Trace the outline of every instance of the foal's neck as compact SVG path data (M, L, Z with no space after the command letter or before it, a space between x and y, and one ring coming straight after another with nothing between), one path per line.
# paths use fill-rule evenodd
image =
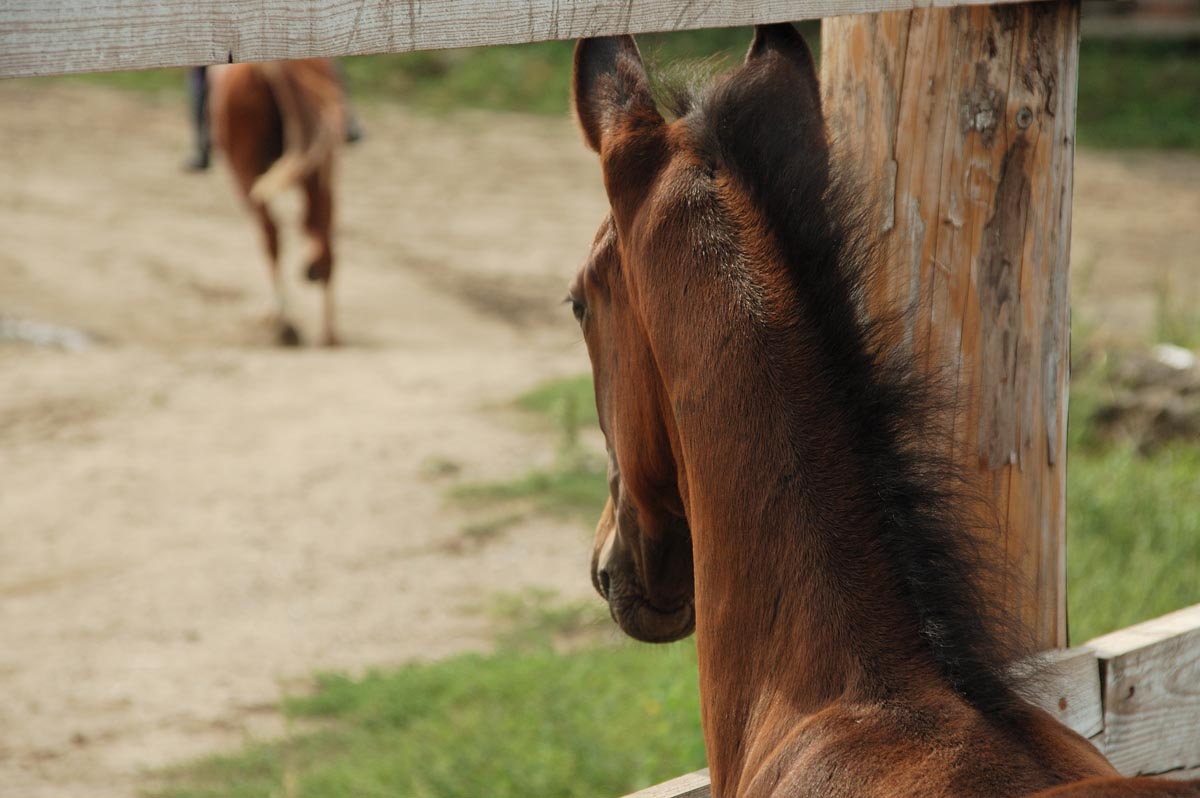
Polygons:
M689 333L691 341L711 335L713 358L678 359L679 371L667 377L676 417L683 466L687 476L687 513L693 536L701 693L710 765L720 794L728 794L743 768L755 769L804 718L837 701L863 702L893 699L913 684L930 684L938 679L938 668L921 634L917 608L908 602L902 578L879 539L887 511L861 459L857 428L846 410L845 386L827 379L839 366L822 347L822 330L801 311L799 321L749 320L746 324ZM709 318L731 318L716 311Z

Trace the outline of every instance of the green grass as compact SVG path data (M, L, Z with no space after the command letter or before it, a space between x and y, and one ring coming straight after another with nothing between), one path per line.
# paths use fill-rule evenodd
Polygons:
M512 480L482 483L467 483L452 488L451 496L469 506L478 507L528 507L531 511L557 517L576 518L586 523L594 523L603 507L608 493L605 464L601 457L582 453L577 456L561 460L551 468L531 470Z
M1171 446L1146 459L1125 448L1070 453L1068 473L1068 614L1072 644L1077 644L1103 633L1200 602L1200 446Z
M572 52L570 42L545 42L523 45L346 58L342 62L353 97L400 100L426 110L443 111L461 107L494 110L509 110L542 114L555 114L562 111L568 91Z
M598 423L592 381L589 374L581 374L576 376L552 380L535 387L517 398L514 403L521 410L557 421L561 427L586 428L595 428Z
M495 644L502 650L523 650L576 648L582 645L590 645L619 635L608 614L606 605L597 598L580 602L561 602L554 591L530 587L521 593L495 596L488 613L499 630Z
M1079 71L1078 136L1080 144L1097 147L1200 150L1200 48L1196 43L1132 42L1085 42L1081 48Z
M553 115L567 113L573 42L563 41L351 58L342 60L349 85L356 96L402 100L421 108L438 111L462 107ZM643 55L652 63L668 65L683 60L709 59L715 56L731 64L742 56L752 36L749 28L730 28L638 36ZM814 45L818 37L818 27L810 24L804 29Z
M99 85L147 93L168 95L175 94L182 95L186 88L187 70L173 68L131 71L100 72L45 79L50 80ZM182 113L182 99L181 95L180 100Z
M517 408L541 419L544 424L558 433L557 452L553 464L547 468L532 469L510 480L455 485L450 491L451 497L468 506L507 510L506 518L521 517L513 508L559 517L575 518L588 525L595 522L608 494L605 459L600 452L590 450L579 442L580 429L597 427L597 418L590 374L582 375L548 381L517 397L513 403Z
M1096 636L1200 601L1200 444L1167 446L1146 457L1137 453L1132 446L1116 446L1100 440L1089 421L1108 389L1106 367L1080 372L1071 384L1068 454L1067 566L1068 574L1068 618L1072 645Z
M1194 290L1190 291L1178 285L1178 279L1168 272L1164 272L1157 280L1154 287L1155 303L1154 326L1154 341L1173 344L1193 349L1200 349L1200 298Z
M336 674L321 675L313 695L288 700L283 710L295 721L318 721L323 729L297 734L284 741L251 745L240 755L212 758L167 773L151 794L165 798L243 798L282 795L322 798L349 796L437 796L441 798L590 798L619 795L703 766L694 652L689 644L662 647L626 645L559 655L548 649L508 650L489 656L470 655L353 678Z

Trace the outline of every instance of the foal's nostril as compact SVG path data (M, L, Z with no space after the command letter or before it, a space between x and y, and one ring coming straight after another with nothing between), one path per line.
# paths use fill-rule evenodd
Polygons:
M609 598L610 582L610 578L607 570L601 569L598 574L599 584L600 590L603 596L606 600Z

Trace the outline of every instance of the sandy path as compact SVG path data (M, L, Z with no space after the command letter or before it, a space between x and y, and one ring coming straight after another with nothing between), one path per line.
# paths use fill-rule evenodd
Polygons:
M1160 294L1167 293L1172 312L1190 315L1191 323L1200 325L1200 156L1152 152L1105 154L1084 151L1077 155L1072 250L1072 281L1073 315L1101 341L1142 343L1154 336Z
M538 584L569 598L586 596L587 533L568 524L533 521L484 546L454 546L468 517L444 499L447 482L426 474L433 458L462 463L464 479L511 475L551 456L553 440L531 434L491 406L548 377L583 371L587 358L558 300L604 209L594 165L567 121L475 114L433 119L392 108L362 108L369 139L347 155L341 180L339 302L345 349L278 351L257 319L270 304L255 231L234 202L225 173L186 178L178 172L188 133L177 103L72 85L0 82L0 318L34 319L83 329L100 343L81 354L0 343L0 692L0 796L134 795L143 771L274 730L273 700L319 668L358 668L486 646L488 597ZM1153 320L1153 289L1162 269L1184 274L1200 250L1200 160L1154 156L1117 157L1080 154L1074 251L1091 276L1077 303L1111 334L1128 334ZM290 280L304 332L316 333L316 293Z

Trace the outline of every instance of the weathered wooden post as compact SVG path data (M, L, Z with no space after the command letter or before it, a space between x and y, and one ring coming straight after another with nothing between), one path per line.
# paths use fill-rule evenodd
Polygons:
M833 130L883 201L879 222L895 264L874 288L873 302L923 302L905 334L930 365L951 369L962 404L955 423L956 455L996 505L1007 553L1022 584L1006 584L1004 601L1027 623L1042 647L1066 645L1065 562L1066 413L1069 335L1068 270L1078 50L1079 0L1005 6L937 8L826 19L822 27L824 105Z

